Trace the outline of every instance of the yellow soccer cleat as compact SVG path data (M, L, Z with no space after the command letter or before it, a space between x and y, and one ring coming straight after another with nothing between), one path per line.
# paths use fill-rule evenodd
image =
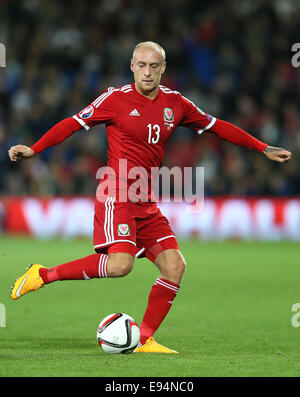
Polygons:
M153 337L149 337L146 341L145 344L140 347L138 347L133 351L136 353L173 353L178 354L178 352L174 350L170 349L159 344L155 341Z
M39 269L45 267L38 264L33 264L28 266L26 273L17 279L15 283L12 287L11 297L14 301L27 293L32 291L36 291L43 286L44 282L43 281L39 274Z

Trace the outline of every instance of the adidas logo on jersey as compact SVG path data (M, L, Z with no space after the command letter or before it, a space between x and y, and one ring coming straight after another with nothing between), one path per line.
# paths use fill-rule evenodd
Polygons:
M140 116L139 111L138 113L137 109L132 110L129 114L131 116Z

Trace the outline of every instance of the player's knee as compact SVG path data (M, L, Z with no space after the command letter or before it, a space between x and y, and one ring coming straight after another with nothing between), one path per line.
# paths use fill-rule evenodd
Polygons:
M109 257L109 276L112 277L123 277L130 273L133 267L133 265L134 261L132 256L128 254L111 254Z
M130 262L132 261L127 261L120 263L117 266L117 270L116 268L119 277L123 277L130 273L133 267L133 263Z

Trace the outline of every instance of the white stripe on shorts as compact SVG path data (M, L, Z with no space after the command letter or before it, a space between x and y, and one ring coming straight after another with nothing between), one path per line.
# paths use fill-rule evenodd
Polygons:
M155 240L158 242L162 241L169 238L176 238L175 235L169 235L167 236L166 236L162 238Z
M108 197L105 202L105 212L104 231L106 239L106 243L112 242L114 239L113 221L114 203L116 197Z

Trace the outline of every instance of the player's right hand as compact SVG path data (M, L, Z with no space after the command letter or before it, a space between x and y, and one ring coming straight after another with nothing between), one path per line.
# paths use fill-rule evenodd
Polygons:
M21 159L27 159L32 157L35 155L34 151L30 148L24 145L14 145L8 150L8 154L10 158L10 160L15 162Z

